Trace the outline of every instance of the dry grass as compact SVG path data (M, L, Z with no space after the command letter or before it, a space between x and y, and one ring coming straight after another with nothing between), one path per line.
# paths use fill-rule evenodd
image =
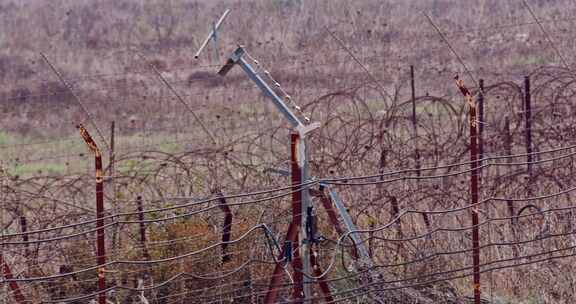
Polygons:
M55 222L59 224L93 216L58 204L34 193L84 206L92 199L90 160L84 156L73 125L89 120L38 57L38 51L46 52L71 82L97 124L105 130L112 119L117 124L116 194L107 183L107 201L124 212L134 211L133 197L143 195L153 209L174 203L157 198L180 196L208 196L215 187L230 193L286 185L287 179L262 173L266 167L287 167L287 130L276 112L237 68L224 80L214 76L217 66L240 42L273 74L313 120L324 125L311 139L312 171L317 177L373 174L380 166L390 170L414 167L408 96L408 65L416 65L420 129L419 143L424 167L442 165L467 160L464 111L460 100L452 101L452 76L463 70L420 13L426 10L445 31L477 78L485 78L488 83L515 79L542 65L558 62L536 25L507 26L533 22L519 2L474 1L474 8L457 1L319 1L296 0L252 1L105 1L50 1L2 2L0 12L0 45L0 93L2 144L10 146L0 152L12 170L7 187L16 191L6 194L7 218L16 218L23 200L33 228L47 227ZM436 210L460 207L467 203L466 175L419 183L401 180L382 187L343 187L339 189L359 227L387 224L393 217L389 212L392 196L399 199L401 208ZM499 303L569 303L573 290L569 259L493 273L484 292ZM196 250L219 240L220 212L211 212L151 229L152 241L202 235L171 247L159 246L152 250L153 258L164 258ZM395 264L436 252L469 248L471 243L466 233L439 233L431 240L419 239L400 248L382 240L373 247L377 264ZM500 88L489 95L487 149L491 155L502 155L502 114L509 113L513 123L514 153L523 152L519 96ZM275 232L284 233L289 216L287 199L237 209L234 238L255 224L260 216ZM37 274L57 272L51 258L80 267L94 262L81 251L91 251L92 241L88 236L77 246L71 242L43 247ZM193 50L205 35L208 24L227 7L233 8L222 35L220 61L210 60L211 48L198 63L192 59ZM484 197L527 195L522 176L499 180L523 166L505 170L485 170ZM182 262L151 269L154 279L162 281L179 272L209 273L228 270L209 258L218 254L215 250ZM389 266L388 272L400 278L471 265L469 254L462 253L407 267ZM183 95L219 140L219 150L212 151L198 125L146 66L153 63ZM532 185L543 194L564 189L548 179L549 174L569 182L571 163L565 160L541 168L543 173ZM542 19L566 19L575 6L574 1L531 1ZM574 53L573 20L546 23L563 53ZM394 98L390 100L325 32L325 26L342 38ZM495 224L483 229L482 244L513 239L509 224ZM206 282L182 280L176 288L159 290L165 297L176 290L194 290L193 296L214 296ZM434 227L466 227L468 212L433 216ZM421 217L413 215L402 218L403 236L420 235L428 230ZM132 229L123 233L126 242L117 248L116 257L132 258L140 254ZM271 268L267 264L255 264L241 278L263 287ZM261 237L238 244L239 255L230 268L249 257L270 258L263 249L247 250ZM572 141L542 132L534 136L539 150L561 146ZM501 246L483 251L483 261L509 257L515 253L508 247ZM529 250L567 247L566 238L525 247ZM76 293L92 292L94 273L86 273L86 286L71 285ZM358 286L355 280L344 280L334 284L337 292ZM72 140L36 146L14 145L67 137ZM451 282L464 295L470 292L468 278ZM396 226L376 234L380 238L402 237ZM489 216L507 216L506 208L493 204ZM323 244L322 264L329 262L332 246ZM544 206L564 206L569 203L550 199L539 202ZM537 104L548 105L554 94L543 92ZM552 117L542 113L537 125L545 129ZM65 177L39 177L50 171L71 174ZM347 273L339 263L331 277ZM143 52L152 62L145 62L131 50ZM321 231L332 238L334 232L322 225ZM119 269L130 277L138 269ZM70 155L65 159L48 160L53 155ZM557 232L567 227L558 219ZM17 257L14 264L23 265L23 257ZM523 227L535 229L529 220ZM441 169L430 174L444 174Z

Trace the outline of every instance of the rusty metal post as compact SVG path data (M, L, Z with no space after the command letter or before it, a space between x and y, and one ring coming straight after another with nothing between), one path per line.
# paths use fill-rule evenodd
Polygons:
M301 167L299 163L299 146L301 144L301 139L299 134L294 132L295 133L291 133L291 181L293 186L292 191L292 220L296 225L297 234L294 240L294 257L292 261L292 265L294 270L294 281L293 298L301 300L297 303L303 303L304 296L303 267L303 263L301 257L301 237L300 232L303 218L302 207L302 191L299 191L302 183Z
M510 123L509 118L507 115L505 118L505 126L504 124L505 132L505 140L504 144L507 155L510 156L512 155L512 138L510 130ZM511 217L515 215L514 205L512 200L508 200L507 203L508 210ZM507 158L507 163L512 163L512 159L511 158ZM515 220L511 219L511 223L514 224Z
M402 225L401 218L398 218L400 211L397 198L394 196L390 196L391 210L391 214L390 212L391 219L397 219L395 226L396 226L398 240L403 238ZM397 256L402 254L403 250L403 242L397 242L396 246Z
M231 259L230 255L227 251L228 243L230 241L231 233L231 228L233 217L232 213L228 205L226 200L221 192L218 192L219 200L219 208L223 211L225 216L223 225L222 240L222 262L227 262Z
M29 261L30 257L30 247L28 241L29 241L29 237L27 233L27 220L25 216L24 215L24 211L22 211L22 215L21 213L19 220L22 234L22 240L25 244L24 245L24 255L27 263L28 269L29 270L31 270L32 266Z
M505 118L505 141L504 145L508 156L512 156L512 136L510 130L510 123L509 118L507 115ZM507 200L508 213L510 217L511 230L513 238L517 241L516 226L516 221L514 220L515 212L515 208L513 200ZM518 245L513 245L512 248L513 254L516 259L519 256ZM512 159L510 157L506 159L508 164L512 163Z
M481 165L484 157L484 140L483 142L484 123L484 79L479 79L479 83L478 106L478 119L479 123L478 128L478 155L480 160L479 164Z
M412 123L414 142L414 153L416 168L416 173L419 177L421 173L420 171L421 165L420 160L420 156L418 142L417 118L416 101L415 82L414 71L414 67L412 64L410 67L411 89L412 113Z
M380 174L382 174L384 173L384 169L386 166L386 160L387 152L382 146L382 149L380 153L379 164L380 170ZM383 176L381 176L380 179L383 180ZM383 139L380 140L383 141ZM383 135L382 136L383 138Z
M113 121L111 122L110 131L110 141L109 162L109 177L112 184L113 191L114 197L114 202L116 198L116 194L115 192L116 188L114 185L114 177L115 155L115 122Z
M11 290L12 290L13 296L17 303L22 303L22 304L27 302L20 288L16 281L10 281L8 285ZM14 279L12 272L9 266L5 260L4 262L3 253L4 252L0 252L0 266L2 271L2 275L6 280L10 280Z
M470 185L471 203L472 207L471 211L472 223L472 238L473 276L474 304L481 304L481 289L480 266L480 252L478 204L479 200L478 189L478 160L477 123L476 104L469 90L464 86L464 82L456 77L456 83L464 97L469 107L470 148L470 158L471 174Z
M410 75L411 93L412 111L412 115L411 119L413 132L414 142L414 154L416 171L416 175L419 177L421 176L421 164L419 147L418 142L418 127L417 116L416 97L415 82L414 67L412 64L410 67ZM423 213L421 215L426 226L429 231L430 229L430 223L428 215L429 214Z
M397 217L399 215L400 211L397 198L394 196L390 196L391 210L391 218L393 219ZM398 236L399 238L403 238L403 236L402 227L401 222L399 218L396 224ZM400 241L398 245L401 245Z
M290 134L291 142L291 182L293 186L292 191L292 219L286 237L286 241L291 241L293 248L293 257L291 262L294 270L293 279L294 279L293 296L294 300L298 303L303 303L304 299L303 272L303 265L300 253L300 233L303 218L302 213L302 191L298 191L302 182L301 167L298 160L299 159L298 152L299 154L300 135L294 132ZM278 289L282 279L282 266L278 262L272 275L268 291L263 302L267 304L275 303L278 295ZM281 251L280 258L284 257L284 250Z
M118 207L117 196L117 189L115 183L115 122L112 120L110 128L110 138L109 161L109 167L108 178L110 182L112 189L113 205L115 213L119 213ZM117 241L120 242L120 240Z
M104 221L105 212L104 207L103 177L102 158L99 152L95 154L96 182L96 187L97 221L97 265L105 265L106 261L105 236ZM103 292L106 288L105 270L103 266L98 269L98 286L99 292ZM99 293L98 300L99 304L106 304L106 293Z
M374 256L374 244L373 238L374 240L374 233L375 225L372 221L369 226L371 231L369 233L368 246L369 256L372 260Z
M530 80L529 76L525 76L524 81L524 108L525 130L525 138L527 158L527 168L529 176L532 177L532 163L533 159L532 150L532 143L531 104Z
M113 211L115 215L120 213L118 202L117 190L115 182L115 121L111 121L110 126L110 139L108 167L108 174L107 181L110 185L112 189L112 201L111 203ZM122 243L121 234L121 225L115 225L112 231L112 239L111 244L113 253L118 251L118 246ZM116 280L115 276L113 280Z
M105 270L103 266L106 262L105 236L104 221L105 212L104 207L104 197L102 156L101 152L96 143L83 125L78 125L78 127L80 134L90 150L95 154L95 170L96 192L96 210L97 242L96 250L98 270L98 304L106 304L106 292L105 294L106 285Z
M145 219L145 216L143 206L142 198L141 196L137 196L136 200L138 212L139 225L140 243L142 247L143 257L147 260L151 259L150 258L149 251L148 253L146 242L147 242L146 233L146 224L144 223Z

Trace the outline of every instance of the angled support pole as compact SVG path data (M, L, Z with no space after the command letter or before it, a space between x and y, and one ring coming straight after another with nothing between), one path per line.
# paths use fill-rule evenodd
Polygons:
M327 187L327 185L320 184L324 187L328 189L330 199L336 208L345 225L348 232L356 231L357 230L355 225L343 202L336 192L332 189ZM369 252L363 242L360 238L357 233L350 233L350 237L354 243L357 251L358 251L358 255L365 267L371 268L373 265Z
M334 209L334 205L333 201L330 196L325 194L324 189L327 187L323 184L320 184L320 188L317 192L313 193L315 196L319 197L320 201L327 213L329 220L339 236L346 233L340 224L336 210ZM354 245L353 250L350 250L350 253L354 259L358 259L358 250Z
M227 61L225 65L220 70L217 74L224 76L237 64L243 69L248 76L261 90L266 96L270 98L274 105L298 132L303 139L307 133L308 133L319 127L320 123L313 123L307 126L303 124L299 118L295 115L285 103L263 79L247 61L243 58L245 51L243 47L239 46Z

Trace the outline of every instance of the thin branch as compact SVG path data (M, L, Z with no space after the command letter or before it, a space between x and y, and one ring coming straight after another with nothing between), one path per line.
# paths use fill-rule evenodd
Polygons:
M561 52L559 50L556 45L553 41L550 36L541 23L529 5L525 0L522 0L522 1L524 5L531 15L540 28L543 33L548 41L550 45L555 51L560 58L561 62L567 69L571 69L570 68Z
M101 139L102 143L109 149L108 143L107 142L101 131L90 113L82 102L79 97L74 91L70 85L65 79L62 75L57 69L48 59L46 55L42 53L40 53L41 56L46 63L58 78L61 82L71 94L76 101L80 106L87 116L91 124L95 127L96 131Z
M443 33L440 29L433 21L424 11L423 13L424 15L435 29L444 42L446 43L451 51L463 67L468 75L476 85L478 87L478 83L468 67L467 66L461 57L456 51Z
M157 76L165 85L176 97L179 102L185 107L187 111L189 111L197 122L208 136L213 144L216 145L217 143L215 138L195 112L191 108L184 100L181 96L175 89L160 72L144 55L139 52L135 53L142 58L150 67Z
M326 27L324 28L338 44L348 53L351 57L367 74L371 79L388 98L392 101L395 99L386 91L386 90L380 83L380 82L368 69L354 54L344 43L344 42Z

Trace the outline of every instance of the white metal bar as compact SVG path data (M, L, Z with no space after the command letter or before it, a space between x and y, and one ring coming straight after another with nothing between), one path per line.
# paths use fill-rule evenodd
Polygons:
M216 23L217 24L213 25L211 30L208 35L205 39L196 53L195 52L194 58L197 59L199 58L200 54L207 45L211 39L215 38L217 34L217 31L223 22L230 12L230 9L227 9Z

